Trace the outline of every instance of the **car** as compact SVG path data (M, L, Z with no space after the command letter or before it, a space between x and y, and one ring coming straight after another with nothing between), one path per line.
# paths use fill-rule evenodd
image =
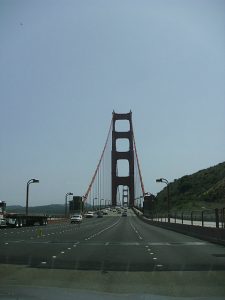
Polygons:
M85 216L87 218L93 218L94 216L94 212L90 211L86 213Z
M77 215L73 215L70 220L72 225L73 222L74 223L81 223L83 219L82 215L80 214L75 214Z
M124 211L122 214L122 217L127 217L127 212Z
M102 218L103 217L103 213L100 211L98 211L97 214L97 218Z

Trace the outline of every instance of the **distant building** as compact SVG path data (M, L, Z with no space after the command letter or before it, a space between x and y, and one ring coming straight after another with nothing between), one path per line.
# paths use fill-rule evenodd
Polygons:
M83 204L82 197L80 196L73 196L73 200L69 201L69 211L70 215L71 215L75 213L80 212L80 214L83 210Z

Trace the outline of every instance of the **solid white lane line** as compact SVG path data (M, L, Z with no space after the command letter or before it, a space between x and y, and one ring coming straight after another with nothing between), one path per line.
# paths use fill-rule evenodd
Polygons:
M168 242L149 242L148 245L159 246L177 246L175 247L180 246L178 247L183 246L202 246L210 244L207 242L182 242L178 243Z

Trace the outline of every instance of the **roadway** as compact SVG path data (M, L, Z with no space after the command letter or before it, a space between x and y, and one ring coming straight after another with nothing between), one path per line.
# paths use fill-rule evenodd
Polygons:
M163 273L178 272L183 274L186 272L202 272L201 276L205 275L209 277L210 272L214 271L219 272L215 278L215 286L219 284L218 292L224 291L225 296L225 289L218 280L218 277L225 283L225 247L154 226L144 223L136 217L132 210L128 210L128 217L123 217L115 212L111 212L110 215L99 218L84 219L81 225L66 223L37 227L9 228L0 230L0 270L5 265L20 265L29 268L54 270L77 270L100 271L104 273L115 271L119 271L127 274L127 272L137 272Z

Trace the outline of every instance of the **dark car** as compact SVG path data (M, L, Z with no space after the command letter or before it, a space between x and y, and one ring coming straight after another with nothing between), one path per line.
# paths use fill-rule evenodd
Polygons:
M103 213L100 211L98 211L97 214L97 218L102 218L103 217Z
M123 212L122 215L123 217L127 217L127 212Z

